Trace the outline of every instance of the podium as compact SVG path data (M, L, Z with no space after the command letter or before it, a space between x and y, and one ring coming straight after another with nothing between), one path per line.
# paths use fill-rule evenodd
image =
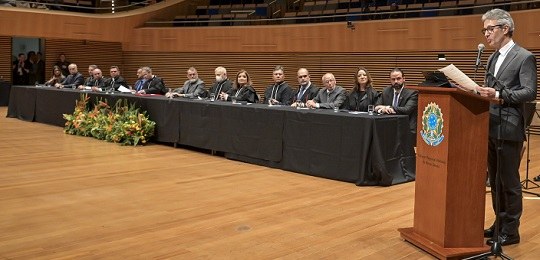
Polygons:
M485 211L487 158L489 125L489 99L455 88L421 87L410 87L419 91L418 112L415 198L413 227L398 229L402 238L440 259L457 259L489 251L489 247L485 245L483 235Z

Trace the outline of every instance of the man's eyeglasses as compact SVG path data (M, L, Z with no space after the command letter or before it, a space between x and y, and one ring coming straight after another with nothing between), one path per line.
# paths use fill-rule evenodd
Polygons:
M299 79L303 78L307 78L309 76L307 75L299 75L298 77Z
M495 28L504 26L504 24L499 24L492 26L488 26L487 28L483 28L481 31L484 36L486 32L493 33L493 32Z

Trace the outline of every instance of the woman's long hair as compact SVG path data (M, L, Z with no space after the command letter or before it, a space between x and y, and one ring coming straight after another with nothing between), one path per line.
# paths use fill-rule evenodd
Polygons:
M366 90L372 87L372 78L369 72L366 68L362 67L359 67L354 76L354 83L353 92L358 91L360 91L360 84L358 81L358 74L361 70L365 71L367 78Z
M241 69L236 75L236 77L233 86L234 89L238 89L239 87L238 82L238 78L241 73L245 73L247 78L246 86L247 85L252 86L252 82L250 77L247 71L243 69Z

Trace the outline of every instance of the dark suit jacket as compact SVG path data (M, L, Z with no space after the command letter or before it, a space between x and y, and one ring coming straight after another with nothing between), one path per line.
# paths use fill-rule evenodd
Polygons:
M220 93L225 92L223 93L228 93L228 91L232 88L232 84L230 80L226 79L226 80L219 82L214 82L212 86L209 91L210 95L212 93L214 93L216 98L218 97Z
M64 85L71 85L78 86L83 84L84 82L84 78L82 74L78 73L74 75L73 74L69 74L64 80L61 84Z
M292 89L286 82L282 82L279 84L273 84L267 87L264 94L264 99L263 103L268 103L269 99L272 94L273 90L275 94L274 99L275 99L280 103L278 104L286 105L290 105L292 101ZM277 87L277 92L276 90Z
M117 76L119 77L114 78L114 89L117 90L121 85L127 88L128 88L127 82L125 80L122 76ZM112 78L108 78L105 82L104 85L106 88L110 88L113 83Z
M259 100L255 90L252 86L246 85L240 89L240 90L232 88L227 92L228 96L227 100L230 101L234 98L238 101L246 101L250 103L258 103Z
M497 138L498 125L503 123L501 139L515 141L525 141L525 135L524 103L535 100L537 91L537 70L535 57L532 53L516 44L511 48L500 67L496 77L499 83L497 85L495 79L489 74L494 72L495 62L492 62L494 54L491 55L488 60L488 71L491 72L486 74L486 81L487 85L500 91L500 98L504 99L504 104L500 105L496 104L491 104L490 109L490 128L489 136L492 138ZM499 116L499 110L501 110L502 122Z
M396 112L396 114L403 114L409 116L409 124L411 133L416 133L417 116L418 112L417 106L418 100L418 91L409 89L403 86L401 93L399 97L398 106L393 108ZM376 104L379 105L392 106L394 94L394 89L390 86L386 86L383 90Z
M93 76L90 76L85 79L83 84L81 85L88 86L93 86L94 84L94 80Z
M144 83L143 89L143 91L144 89L146 94L164 94L167 92L164 84L162 79L154 75L153 74L153 78L148 80Z
M298 100L299 100L303 103L306 103L307 101L315 98L319 91L319 89L316 85L311 83L301 96L299 98L298 95L301 89L301 86L299 86L299 88L293 92L293 102L295 102Z
M362 111L367 112L368 108L368 105L375 105L378 100L380 94L377 91L371 87L370 87L366 89L365 93L361 98L360 96L360 92L358 91L353 91L348 95L344 108L349 110L352 111Z

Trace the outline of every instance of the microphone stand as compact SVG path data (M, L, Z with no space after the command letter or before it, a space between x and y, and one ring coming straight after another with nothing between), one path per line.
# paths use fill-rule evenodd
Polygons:
M502 106L499 110L498 114L500 122L498 126L497 139L497 144L496 153L497 157L495 179L495 211L496 215L495 224L494 237L491 238L493 242L491 246L490 251L477 255L462 259L467 260L486 259L490 256L501 257L499 258L511 260L512 258L503 253L502 247L499 234L500 232L500 201L501 185L500 180L501 160L500 158L502 149L503 141L501 138L503 128L502 127L503 122L502 119ZM495 83L495 84L499 89L500 96L504 92L505 86L499 82L497 78L480 62L480 64ZM502 105L502 102L499 102L499 105Z

